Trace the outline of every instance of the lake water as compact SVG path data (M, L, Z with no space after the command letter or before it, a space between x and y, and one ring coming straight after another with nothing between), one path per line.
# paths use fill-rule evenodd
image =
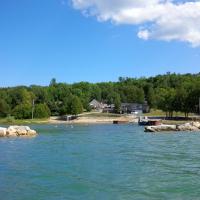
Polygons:
M103 200L154 199L200 199L200 134L196 133L158 134L144 133L143 128L135 125L79 125L73 126L67 125L32 125L31 127L35 129L40 133L38 137L32 138L0 138L0 199L5 200L78 200Z

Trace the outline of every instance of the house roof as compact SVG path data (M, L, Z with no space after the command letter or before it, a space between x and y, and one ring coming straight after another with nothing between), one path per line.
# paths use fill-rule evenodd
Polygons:
M95 99L94 99L89 103L91 106L100 107L103 105Z
M89 103L92 104L100 104L100 102L99 102L95 99L94 99Z

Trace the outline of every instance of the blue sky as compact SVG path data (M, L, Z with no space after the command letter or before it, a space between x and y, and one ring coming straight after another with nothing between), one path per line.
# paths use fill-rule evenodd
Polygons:
M138 29L138 25L126 24L118 24L108 21L99 22L95 16L84 16L80 10L74 9L72 5L69 1L53 0L8 0L4 1L0 1L0 67L1 71L0 86L28 85L32 84L47 85L54 76L60 82L67 82L69 83L83 81L95 82L106 81L117 81L119 76L127 77L132 77L151 76L168 72L187 73L195 73L200 71L200 47L193 47L186 42L174 41L167 41L152 39L147 40L139 39L137 35Z

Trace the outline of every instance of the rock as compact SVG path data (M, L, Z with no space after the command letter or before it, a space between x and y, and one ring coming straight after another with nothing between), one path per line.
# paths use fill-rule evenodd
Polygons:
M145 128L145 132L154 132L169 131L176 131L176 125L165 125L161 124L163 125L153 126L146 126Z
M177 125L178 132L179 131L197 131L200 129L198 128L191 123L187 123L182 125Z
M153 126L146 126L145 128L145 132L156 132L156 131Z
M200 128L200 122L191 122L192 126L197 127L199 130Z
M5 128L0 127L0 137L5 137L7 133L7 129Z
M191 123L187 123L180 125L164 125L164 124L156 126L146 126L145 128L145 132L154 132L171 131L200 131L200 123L198 122L189 122Z
M7 131L7 132L6 136L9 137L14 137L18 136L16 132L12 131Z
M10 137L11 136L32 136L37 135L36 131L35 130L31 130L30 127L26 126L10 126L6 131L6 136Z
M29 130L27 133L27 135L33 136L31 135L37 135L36 131L34 130Z

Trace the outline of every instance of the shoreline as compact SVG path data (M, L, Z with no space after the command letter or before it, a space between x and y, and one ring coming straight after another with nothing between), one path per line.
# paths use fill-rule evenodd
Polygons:
M60 117L51 117L47 119L32 119L14 120L12 121L8 120L5 118L0 119L0 124L5 125L15 125L41 124L112 124L114 120L115 121L123 122L128 123L137 123L139 119L130 115L108 116L104 116L98 115L100 116L81 116L76 119L69 121L61 120Z
M84 117L82 116L77 119L70 121L66 121L60 120L57 118L51 117L48 121L49 124L113 124L113 121L116 121L128 123L136 123L138 122L138 118L133 118L132 116L128 116L129 115L125 116L111 117Z
M104 116L98 115L100 116L89 116L83 115L85 116L81 116L74 120L69 121L61 120L60 117L51 117L47 119L33 119L15 120L11 121L6 118L1 118L0 120L0 124L5 125L19 125L38 124L113 124L113 121L117 121L127 123L138 123L138 117L133 117L132 115L128 115L110 116ZM189 122L192 122L192 120L162 120L162 123L165 124L177 125L182 124Z

